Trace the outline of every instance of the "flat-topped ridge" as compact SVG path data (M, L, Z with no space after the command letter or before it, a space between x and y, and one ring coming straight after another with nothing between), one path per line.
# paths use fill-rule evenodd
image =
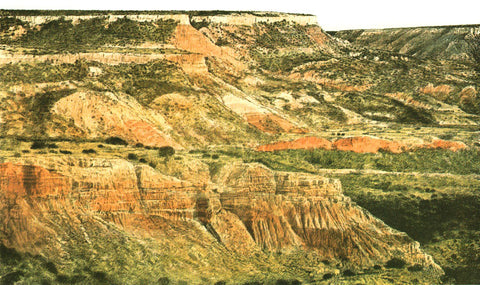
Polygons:
M272 23L284 21L304 25L318 25L316 16L312 15L271 12L245 12L223 11L173 11L170 13L163 11L138 11L118 11L115 13L107 13L107 11L79 11L79 14L74 11L46 11L26 11L22 12L1 10L0 17L14 17L20 20L31 24L38 25L55 20L64 19L75 24L82 20L87 20L95 18L106 18L107 21L112 22L120 18L127 18L131 20L143 22L150 21L167 20L172 19L176 21L180 24L190 24L190 21L195 22L204 22L220 24L239 25L253 25L259 23Z

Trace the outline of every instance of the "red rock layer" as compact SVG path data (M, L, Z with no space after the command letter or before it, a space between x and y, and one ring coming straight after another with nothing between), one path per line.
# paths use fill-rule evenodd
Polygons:
M257 151L273 151L277 150L298 149L314 149L318 148L330 150L332 149L332 143L328 140L323 138L315 137L305 137L292 141L287 141L289 142L282 141L271 144L263 145L257 147Z
M339 181L308 174L281 172L275 172L259 164L243 164L229 165L220 170L214 185L194 184L164 175L145 165L134 166L126 161L118 159L78 159L77 158L31 158L36 163L54 168L55 173L42 167L8 163L0 165L0 214L3 219L0 223L0 242L21 251L40 253L50 257L57 257L62 254L62 245L57 238L60 229L66 239L83 236L82 227L76 224L78 219L107 220L115 223L127 231L162 234L164 230L175 231L174 225L188 224L192 230L197 230L199 238L208 233L229 250L247 254L261 248L268 250L313 250L323 257L339 259L347 257L356 265L371 265L377 262L384 262L393 256L400 256L409 262L422 264L437 271L442 271L406 234L395 231L343 196ZM67 225L68 231L56 225L59 219ZM216 192L210 191L210 187L216 187Z
M0 166L0 194L3 198L32 197L63 196L70 190L71 186L69 180L65 177L56 173L52 173L41 167L30 165L19 165L11 163L2 163Z
M456 151L461 150L467 148L467 147L463 142L451 141L447 141L439 139L437 139L430 143L431 144L427 144L423 147L427 148L440 149L444 149L452 151Z
M219 196L223 208L239 217L256 244L267 250L286 250L300 248L305 248L319 252L322 257L338 259L347 258L357 264L369 265L373 261L391 257L395 251L411 262L417 262L431 268L438 268L429 256L423 255L417 243L413 242L406 234L393 230L364 210L352 203L349 198L343 195L339 181L313 175L300 173L274 172L259 164L240 164L224 168L216 179L225 187ZM255 188L251 185L263 181L260 187Z
M295 140L286 142L282 141L270 144L258 146L255 150L260 151L270 151L294 149L321 149L332 150L351 151L359 153L376 153L381 150L395 153L399 153L416 148L424 148L445 149L453 151L457 151L468 147L462 142L438 140L439 139L427 144L411 145L401 142L387 140L368 137L354 137L338 139L332 143L328 140L316 137L306 137Z
M337 140L333 143L335 149L340 150L347 151L351 151L359 153L375 153L380 150L384 150L389 151L395 153L400 153L406 149L406 145L402 143L398 142L379 139L368 137L352 137L350 138L345 138Z

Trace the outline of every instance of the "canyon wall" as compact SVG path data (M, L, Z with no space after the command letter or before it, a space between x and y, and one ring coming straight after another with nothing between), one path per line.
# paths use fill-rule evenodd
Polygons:
M67 216L90 215L116 224L128 232L155 232L160 226L157 221L159 217L168 223L195 223L230 251L247 254L257 250L280 251L311 250L326 259L341 260L347 257L356 266L371 266L397 256L413 264L421 264L433 272L442 273L441 269L406 234L395 231L344 196L339 181L305 173L275 172L260 164L234 164L223 167L211 182L203 183L184 181L162 174L146 165L135 165L120 159L57 157L33 157L19 158L0 165L1 206L0 212L5 218L0 226L0 241L7 246L22 251L33 252L53 257L65 251L55 238L54 220L48 217L54 212L64 212Z
M408 28L374 29L368 30L350 30L331 32L335 36L350 41L350 42L364 47L389 50L398 53L426 58L445 59L469 59L469 41L475 35L480 34L480 25L467 25L465 26L424 27Z

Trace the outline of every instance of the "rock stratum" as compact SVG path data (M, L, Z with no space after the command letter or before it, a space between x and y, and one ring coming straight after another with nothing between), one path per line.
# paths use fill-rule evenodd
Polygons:
M86 246L86 254L93 250L100 235L109 235L112 228L123 233L133 240L149 237L152 251L162 243L167 243L173 247L203 247L217 254L234 257L231 262L248 264L248 260L239 261L234 258L244 258L259 252L310 253L327 260L340 260L357 268L381 264L394 257L400 258L412 264L422 264L430 274L441 274L442 270L432 259L419 248L419 244L405 234L392 229L344 196L339 181L309 174L272 171L261 164L237 164L224 166L210 183L199 184L164 175L148 166L132 164L124 160L110 159L36 158L32 157L0 164L1 206L0 211L2 218L0 240L7 247L23 252L39 254L51 260L59 267L71 261L71 247L73 240ZM171 254L170 259L178 266L167 276L173 279L178 278L175 273L186 269L194 270L181 252ZM234 278L246 273L237 268L232 274ZM183 235L186 240L176 240ZM198 277L196 269L192 276ZM266 261L267 267L272 261ZM113 234L112 239L119 238Z
M444 149L452 151L458 151L467 148L467 145L462 142L454 141L447 141L439 139L436 139L428 143L413 143L398 141L393 141L363 136L365 137L357 137L341 138L334 141L333 142L323 138L315 137L307 137L301 138L291 141L282 141L266 145L262 145L255 148L259 151L271 151L303 149L323 149L328 150L351 151L358 153L376 153L380 151L386 151L394 153L399 153L416 149L424 148L437 149Z

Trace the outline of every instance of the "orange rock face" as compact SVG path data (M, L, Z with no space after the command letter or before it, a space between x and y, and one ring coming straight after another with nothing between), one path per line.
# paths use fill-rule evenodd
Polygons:
M256 151L269 151L295 149L321 149L332 150L351 151L359 153L376 153L381 150L395 153L399 153L417 148L424 148L445 149L453 151L457 151L468 147L462 142L453 141L435 140L430 143L425 144L411 145L403 142L393 141L369 137L352 137L339 139L333 142L322 138L314 137L307 137L287 142L283 141L265 145L257 146Z
M18 165L10 163L2 163L0 166L0 183L1 195L5 198L30 197L64 196L69 191L71 186L69 180L65 177L56 173L52 173L45 169L37 166L29 165Z
M211 235L208 240L216 240L224 245L227 250L242 254L249 254L257 250L312 250L324 258L340 259L348 256L355 265L370 265L385 261L394 256L400 256L409 262L421 264L438 272L442 270L406 234L395 231L353 203L342 193L339 181L303 173L275 172L259 164L242 164L228 165L221 169L211 184L194 184L164 175L145 165L133 165L123 160L94 158L82 159L36 158L35 163L54 168L51 172L43 167L8 163L0 165L0 213L3 219L0 223L0 242L17 250L39 253L52 258L61 257L63 249L57 238L61 231L65 238L83 236L79 220L108 221L131 233L150 233L154 236L160 236L167 229L171 234L177 227L179 236L184 227L197 231L199 242L206 242L205 233ZM59 220L68 225L67 233L56 225Z
M407 146L402 143L368 137L352 137L350 138L345 138L337 140L333 144L335 149L340 150L347 151L351 151L359 153L375 153L380 150L384 150L395 153L399 153L405 150Z
M298 149L321 149L332 150L332 143L328 140L323 138L313 137L305 137L296 140L285 142L278 142L270 144L260 146L256 149L259 151L273 151L277 150Z
M427 148L440 149L444 149L452 151L456 151L461 150L467 148L467 147L463 142L451 141L447 141L439 139L433 141L429 144L427 144L423 147Z
M200 53L204 55L215 56L222 56L222 49L214 44L199 31L190 25L183 25L181 24L176 26L173 37L172 42L176 47L182 49L192 52Z
M228 167L222 170L217 178L217 182L225 187L220 194L222 208L238 216L257 245L267 250L285 250L297 248L306 248L316 251L322 256L328 258L342 258L346 257L358 264L370 264L375 258L389 256L394 248L407 253L403 258L433 267L431 258L421 254L417 244L413 243L404 233L397 232L389 228L382 222L351 202L349 198L343 195L339 181L303 173L274 172L259 164L241 164ZM251 187L256 183L260 187Z

